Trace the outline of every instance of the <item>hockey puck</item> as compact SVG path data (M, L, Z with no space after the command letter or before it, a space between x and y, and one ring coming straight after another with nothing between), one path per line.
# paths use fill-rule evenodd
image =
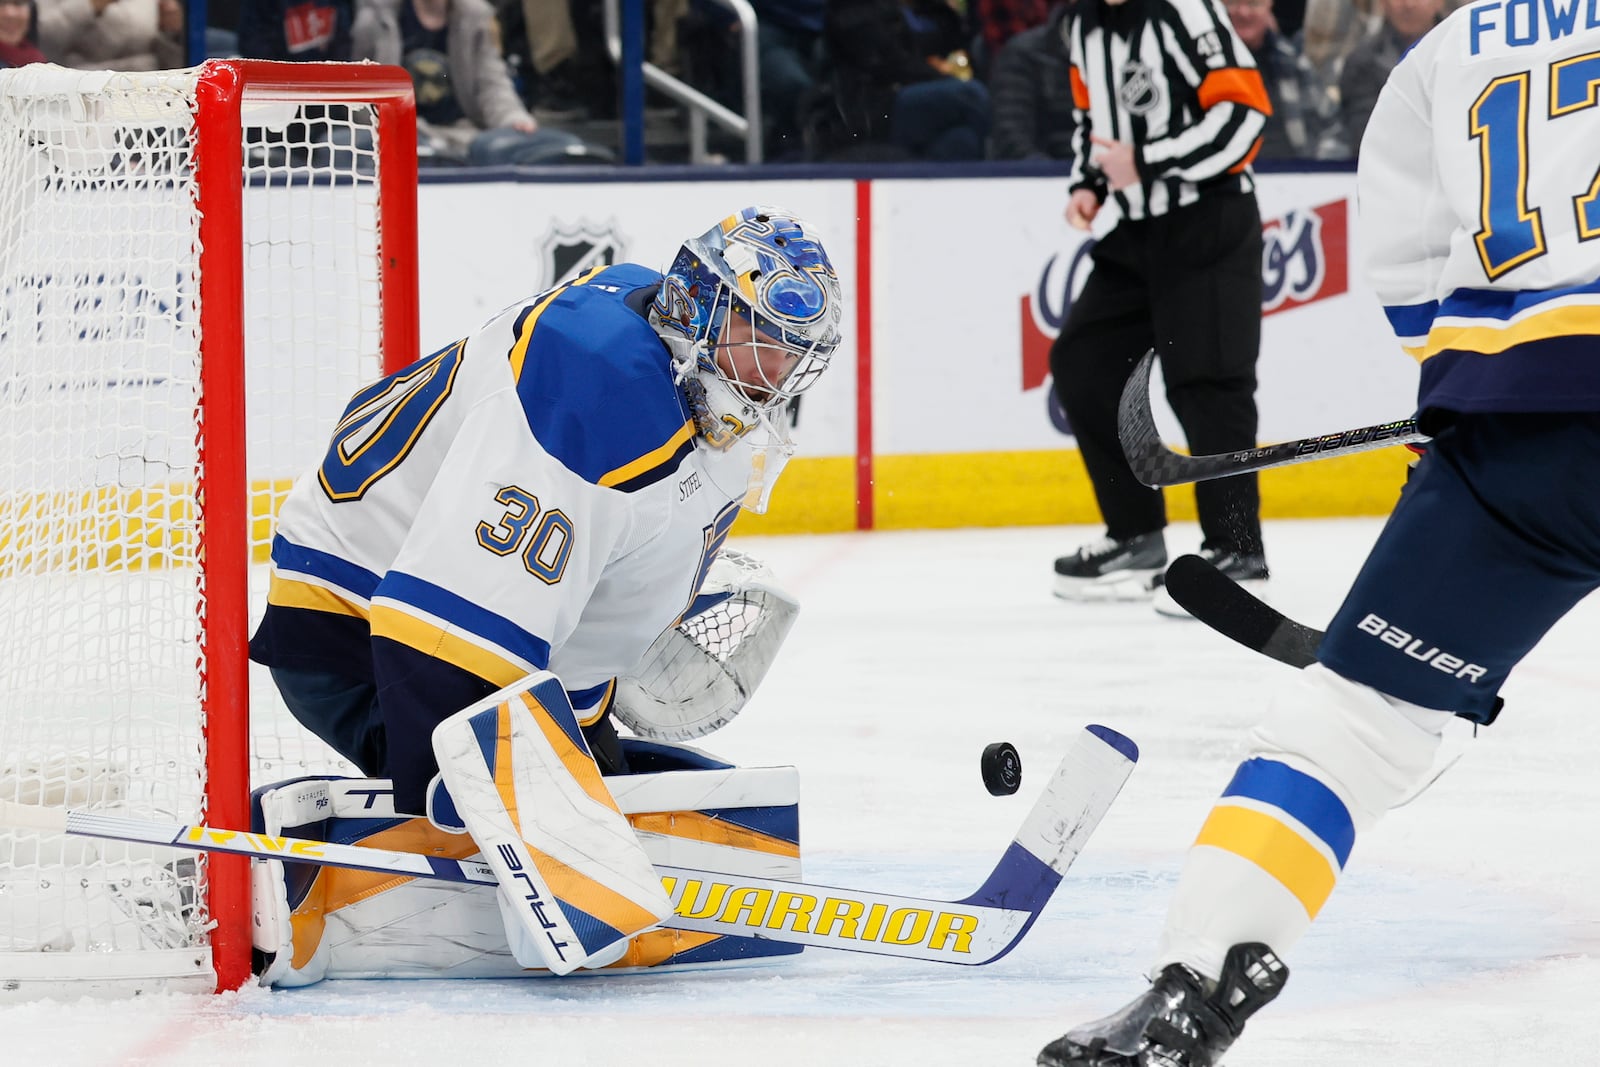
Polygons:
M1008 742L998 742L987 745L981 756L981 771L984 784L991 795L1000 796L1015 794L1020 787L1022 772L1020 756L1016 748Z

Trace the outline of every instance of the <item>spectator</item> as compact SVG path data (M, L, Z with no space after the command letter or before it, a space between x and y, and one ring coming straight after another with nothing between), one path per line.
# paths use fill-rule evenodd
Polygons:
M0 67L14 67L48 61L35 42L37 17L33 0L0 0Z
M405 67L416 85L420 161L477 164L542 164L609 159L607 155L569 132L541 127L520 101L501 55L498 26L488 0L371 0L362 4L352 27L352 56Z
M205 49L205 58L234 58L240 56L239 35L243 0L207 0L206 6Z
M990 103L984 85L943 72L950 69L947 56L962 47L963 31L960 14L940 0L826 0L825 38L834 69L830 94L825 100L826 122L814 107L809 118L814 154L837 157L866 154L945 161L983 159L986 148Z
M819 69L824 27L825 0L751 0L759 24L758 51L761 78L760 89L768 159L796 158L802 154L800 127L801 103L813 90Z
M980 54L979 70L991 71L1001 51L1010 40L1025 31L1042 25L1050 15L1052 5L1051 0L971 0L968 4L976 30L975 41Z
M1367 34L1377 26L1380 20L1375 10L1375 0L1307 0L1304 20L1298 37L1304 54L1323 83L1331 87L1337 87L1345 60Z
M578 38L568 0L519 0L527 48L530 80L526 95L534 107L551 118L584 116L590 109L582 102L575 78L575 57L578 52Z
M1380 92L1401 56L1444 16L1444 0L1378 0L1382 21L1362 41L1346 60L1339 79L1340 113L1350 147L1358 153L1362 137Z
M244 57L289 61L349 61L352 57L351 32L355 16L355 0L241 0L239 27L239 51Z
M1073 107L1069 73L1070 4L1061 3L1052 8L1046 22L1013 36L993 59L989 83L993 109L990 154L993 159L1068 159L1072 158Z
M814 95L822 67L825 0L749 0L757 19L760 102L764 129L764 156L770 160L794 159L802 156L802 108ZM731 110L741 111L744 105L740 61L739 21L727 10L704 0L692 4L686 41L691 82Z
M1257 159L1319 159L1348 158L1353 154L1344 142L1338 120L1338 102L1295 43L1274 28L1273 0L1224 0L1224 5L1237 34L1250 51L1261 73L1273 110L1267 118Z
M1277 0L1273 14L1273 25L1275 30L1284 37L1291 40L1297 40L1305 20L1307 0Z
M38 0L39 49L53 62L73 68L143 71L181 67L185 59L184 10L179 0Z

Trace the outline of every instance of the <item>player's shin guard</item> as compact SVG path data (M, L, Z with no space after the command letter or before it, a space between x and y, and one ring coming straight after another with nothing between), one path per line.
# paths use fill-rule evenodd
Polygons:
M565 692L555 675L542 671L445 720L434 731L433 744L442 777L460 817L498 878L501 909L513 953L523 966L543 966L558 974L610 962L626 949L628 936L655 925L673 912L659 878L611 796L586 745Z
M1279 690L1268 713L1251 735L1251 752L1216 803L1190 851L1166 922L1156 966L1180 962L1207 976L1217 976L1230 945L1262 941L1283 953L1301 937L1331 894L1357 837L1427 777L1450 714L1396 701L1314 664Z

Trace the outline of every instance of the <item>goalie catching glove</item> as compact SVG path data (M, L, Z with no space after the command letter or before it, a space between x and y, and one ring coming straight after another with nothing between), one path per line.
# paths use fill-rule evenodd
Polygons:
M793 596L776 584L771 570L752 555L724 548L710 567L696 599L680 621L659 636L630 675L618 679L612 713L636 735L652 740L683 741L701 737L729 723L742 709L765 676L794 623L800 606Z
M610 964L626 951L629 936L656 925L673 913L660 879L612 797L587 746L561 681L550 672L538 672L443 721L431 738L448 798L431 788L428 814L444 829L465 827L498 879L498 901L513 955L524 967L544 967L557 974Z

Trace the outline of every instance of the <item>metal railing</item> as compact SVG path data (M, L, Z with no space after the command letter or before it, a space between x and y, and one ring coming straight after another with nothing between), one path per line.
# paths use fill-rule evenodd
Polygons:
M713 0L737 16L741 29L741 74L744 114L738 114L652 63L641 60L641 69L646 84L688 108L690 162L707 163L707 120L744 138L746 162L762 162L762 122L759 87L758 20L747 0ZM604 0L606 46L613 62L621 63L623 52L618 0Z

